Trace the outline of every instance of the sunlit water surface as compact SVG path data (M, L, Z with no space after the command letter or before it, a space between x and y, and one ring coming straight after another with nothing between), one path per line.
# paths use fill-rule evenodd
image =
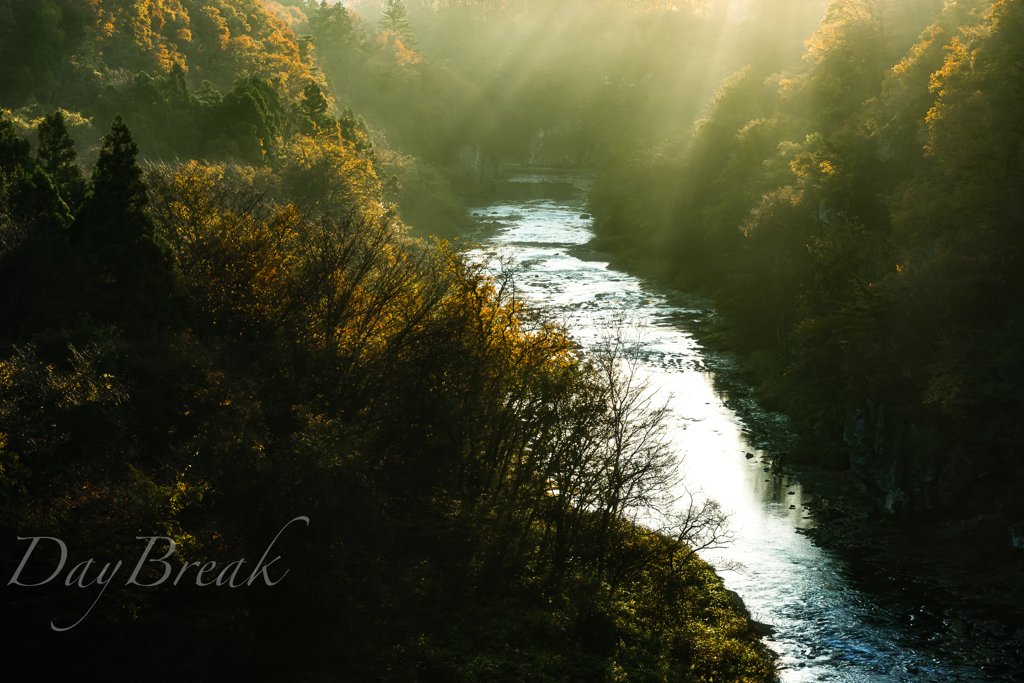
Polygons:
M556 177L524 174L510 179L517 182L569 181L582 190L578 200L498 200L472 211L484 223L466 237L483 246L481 252L513 254L519 265L518 285L531 299L570 318L576 339L588 347L623 317L640 332L644 369L671 406L670 437L682 459L690 490L700 489L730 512L736 539L728 549L706 552L704 558L719 566L730 563L741 568L721 573L728 587L740 594L755 618L776 628L768 644L779 656L783 682L824 681L997 681L968 663L956 661L926 646L929 633L918 633L906 625L906 609L855 587L848 565L834 553L817 547L797 531L816 524L803 505L809 498L794 478L773 476L761 460L765 453L753 447L740 419L725 405L705 367L701 348L686 328L700 313L659 288L607 267L607 262L589 259L584 245L593 238L582 195L592 180L587 174L561 174Z

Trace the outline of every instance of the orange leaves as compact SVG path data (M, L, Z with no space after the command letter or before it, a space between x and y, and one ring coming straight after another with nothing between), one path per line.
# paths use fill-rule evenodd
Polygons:
M126 68L134 73L141 69L167 75L176 63L186 72L196 66L220 88L234 81L240 73L260 76L276 81L287 95L294 98L309 81L323 81L302 59L294 32L257 0L205 0L183 4L181 0L136 0L132 2L98 1L89 20L96 28L97 52L106 55L108 68Z
M248 216L225 212L216 228L219 234L209 242L206 250L201 279L195 283L210 315L216 318L231 318L240 334L258 332L261 322L267 319L278 319L290 303L288 262L293 250L290 242L293 234L289 227L294 214L287 207L267 222L253 220Z
M272 0L265 0L265 4L267 9L294 31L309 28L307 18L302 9L296 6L286 6Z
M967 45L962 42L959 37L954 37L949 45L944 47L948 54L942 67L931 75L929 89L933 92L938 92L940 96L946 94L946 87L962 87L967 73L971 68L971 55Z
M357 151L353 143L340 138L297 136L283 147L279 167L284 186L291 197L324 211L349 211L356 207L377 216L383 215L384 209L380 202L381 185L371 160Z
M801 184L812 186L827 191L842 181L843 166L840 157L826 144L823 136L819 133L814 133L805 137L805 142L801 145L793 145L791 149L794 153L790 168ZM790 197L795 204L799 200L795 197Z
M1019 123L1018 111L1024 104L1024 92L1020 86L1024 53L1019 40L1020 31L1024 29L1024 3L1019 0L1003 0L994 5L979 26L961 29L965 38L954 37L946 49L948 53L941 68L932 74L929 88L938 96L927 116L928 142L926 149L950 174L972 176L979 172L1000 174L1012 164L1013 151L1024 134Z
M231 36L226 20L216 7L205 6L200 10L198 19L197 28L202 36L203 33L213 38L207 49L214 47L222 51L227 50L229 41Z
M95 6L100 50L106 50L108 43L111 47L119 46L129 54L144 55L145 67L167 75L175 63L187 69L185 56L182 51L191 39L188 13L182 6L179 0L143 0L139 2L125 3L106 2ZM110 65L117 67L129 66L124 64Z
M305 191L310 201L307 205L276 204L252 186L252 175L243 170L190 163L172 169L155 167L149 175L153 210L169 240L176 244L179 267L199 340L227 341L250 354L294 354L315 371L306 382L332 387L330 399L310 411L324 414L325 425L343 412L345 430L364 430L385 442L409 427L409 413L422 422L416 427L471 454L498 447L521 451L531 439L529 426L510 415L542 413L548 402L561 399L577 361L571 340L559 325L535 317L518 297L510 272L493 277L443 242L431 248L410 241L392 209L383 207L373 166L346 141L298 137L283 151L278 182L282 191ZM233 416L246 401L238 393L216 392L216 410ZM429 399L430 406L412 408L401 405L411 391ZM342 439L341 426L324 426L323 438ZM226 423L216 429L226 434L235 428Z
M402 38L398 33L391 31L385 31L378 34L376 41L378 47L387 53L393 55L399 66L405 68L422 61L422 57L416 52L410 49L402 42Z
M401 226L381 206L378 183L370 161L357 156L350 142L298 137L284 150L280 178L272 179L307 202L304 210L293 204L273 204L251 185L253 173L190 162L175 169L157 168L149 172L154 212L170 242L177 248L178 265L195 306L210 333L250 338L277 329L319 348L339 351L356 358L379 355L399 331L414 319L432 289L419 270L421 261L409 248ZM313 206L327 213L350 216L340 221L325 213L309 215Z
M223 187L225 171L222 167L202 164L192 161L171 172L150 172L154 211L166 236L175 247L179 267L201 313L213 326L220 322L240 334L257 333L261 320L278 317L289 305L289 270L298 257L297 226L301 218L295 207L259 207L260 195L252 191L230 191Z

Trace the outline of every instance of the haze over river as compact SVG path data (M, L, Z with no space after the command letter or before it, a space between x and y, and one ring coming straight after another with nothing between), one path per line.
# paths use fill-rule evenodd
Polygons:
M987 674L977 660L934 642L936 629L922 626L921 604L867 589L839 554L817 547L799 531L817 524L803 506L812 499L794 478L770 474L744 424L714 387L704 352L686 327L707 310L707 303L672 292L607 267L583 246L591 240L590 218L584 218L585 196L593 177L584 173L539 174L527 170L501 185L513 199L500 199L472 209L482 224L466 236L488 252L512 252L522 269L517 285L535 302L570 315L575 337L585 346L591 345L622 316L641 331L644 369L671 405L670 434L678 453L684 454L684 469L692 489L699 488L731 512L736 541L728 548L703 554L713 564L738 563L743 569L721 572L727 586L740 594L756 620L772 625L776 632L767 643L779 655L782 681L871 681L1003 681L1006 675ZM529 187L511 184L543 181L571 183L580 191L574 198L529 200Z

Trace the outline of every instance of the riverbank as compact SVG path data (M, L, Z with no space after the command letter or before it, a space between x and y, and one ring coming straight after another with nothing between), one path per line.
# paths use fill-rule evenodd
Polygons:
M919 519L895 520L877 514L867 494L842 482L860 483L848 473L805 469L797 472L806 487L821 494L822 524L808 533L817 545L841 551L848 557L869 589L891 597L905 609L905 623L920 631L928 644L968 660L982 662L981 668L1002 681L1024 681L1024 558L1007 543L1003 533L997 528L995 515L983 514L924 521Z
M878 512L865 484L846 467L823 468L797 463L783 456L799 441L785 415L766 409L760 402L755 387L763 381L722 339L723 320L706 297L671 290L679 284L664 263L631 263L587 245L579 249L580 255L589 248L589 257L610 262L609 268L654 281L673 299L702 314L679 322L704 345L707 371L713 375L715 387L724 396L724 403L742 418L755 448L764 449L774 475L795 477L813 497L807 509L819 523L815 528L794 530L807 535L818 546L838 552L855 569L855 580L865 589L896 605L903 613L902 622L916 635L923 648L941 651L961 660L977 663L979 669L998 681L1024 681L1024 552L1012 548L999 516L977 505L927 517L895 517ZM825 461L839 465L844 461L842 452Z

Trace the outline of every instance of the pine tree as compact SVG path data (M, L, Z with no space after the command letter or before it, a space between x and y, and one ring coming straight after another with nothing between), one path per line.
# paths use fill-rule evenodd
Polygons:
M19 166L23 166L29 162L30 143L18 135L14 123L8 119L0 117L0 174L9 173Z
M329 105L319 86L315 83L310 83L303 91L303 99L301 105L302 109L311 120L320 125L327 116Z
M25 226L43 226L64 229L70 219L68 208L49 178L30 156L31 144L19 136L12 121L0 117L0 214L5 214Z
M337 51L348 46L356 40L356 29L348 10L343 3L329 5L325 2L316 7L310 8L307 13L311 33L315 41L317 50Z
M412 28L406 17L407 11L402 0L388 0L387 5L378 23L382 31L393 32L399 35L406 47L412 48L416 43L413 34Z
M104 144L92 174L88 196L76 223L75 237L97 246L131 244L141 238L152 238L154 231L154 221L145 209L148 204L147 188L142 179L142 171L136 160L139 150L122 118L119 114L112 123L111 131L104 139Z
M90 181L89 191L72 227L72 240L87 252L94 255L100 266L113 280L112 286L104 286L107 295L101 303L101 314L113 317L139 317L166 310L173 281L172 253L167 241L156 234L154 221L148 210L148 190L143 178L143 172L136 160L139 151L128 127L119 114L106 137Z
M59 189L62 199L74 210L84 198L85 184L81 169L76 162L77 154L74 141L67 129L62 110L57 111L44 117L38 127L39 146L37 152L41 166L48 173Z

